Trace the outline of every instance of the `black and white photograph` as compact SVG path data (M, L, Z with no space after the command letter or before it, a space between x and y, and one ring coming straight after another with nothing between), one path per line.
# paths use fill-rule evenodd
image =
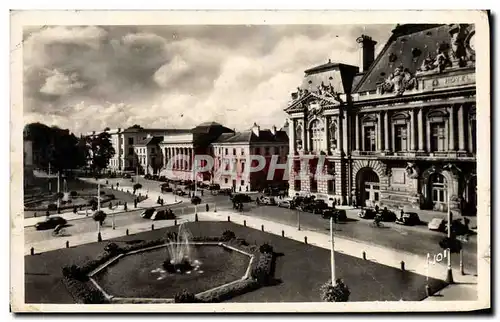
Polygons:
M11 66L11 305L14 312L85 312L85 308L97 312L375 312L413 311L440 312L490 309L490 132L489 19L486 11L324 12L91 12L50 12L24 11L12 13Z

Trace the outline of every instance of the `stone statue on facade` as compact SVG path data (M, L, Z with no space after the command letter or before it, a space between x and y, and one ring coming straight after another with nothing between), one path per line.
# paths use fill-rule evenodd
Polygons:
M419 172L418 168L416 164L412 162L408 162L406 167L405 170L409 178L414 179L418 178Z
M404 68L402 65L397 67L391 75L379 86L381 94L394 92L398 95L403 95L404 91L413 89L417 88L418 84L416 78L411 74L407 68Z
M330 147L332 151L337 149L337 125L336 121L332 121L329 128Z
M463 67L466 65L467 57L467 53L465 40L467 39L468 34L467 25L461 24L452 24L449 33L451 37L451 49L454 60L457 62L458 66Z

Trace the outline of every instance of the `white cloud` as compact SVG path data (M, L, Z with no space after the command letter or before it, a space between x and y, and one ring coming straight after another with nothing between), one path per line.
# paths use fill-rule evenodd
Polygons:
M45 94L52 95L60 96L70 94L73 90L82 89L85 85L84 83L78 80L78 73L71 73L70 75L66 75L62 73L55 69L50 76L45 79L45 84L41 87L40 92Z

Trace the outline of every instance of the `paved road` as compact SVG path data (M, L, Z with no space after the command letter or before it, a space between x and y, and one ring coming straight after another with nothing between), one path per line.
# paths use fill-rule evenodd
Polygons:
M426 226L416 227L411 227L401 226L394 223L384 223L384 227L380 228L372 227L372 220L354 219L356 216L356 210L348 210L349 221L337 224L335 230L336 235L363 241L367 241L377 245L425 256L428 252L432 255L442 251L438 243L441 239L445 237L444 233L429 231ZM297 211L271 206L253 206L245 212L250 216L255 216L269 220L293 226L297 226ZM301 228L318 232L329 233L329 221L311 213L300 212L300 224ZM477 274L477 243L476 236L471 236L468 243L464 243L464 266L467 272ZM459 265L459 257L454 255L452 258L453 265Z
M432 256L442 251L438 243L445 235L441 233L429 231L426 226L414 227L399 226L393 223L385 223L384 228L376 228L371 226L371 220L358 219L355 210L348 210L348 222L336 224L336 234L343 237L370 242L374 244L424 256L429 252ZM253 203L245 205L244 215L254 216L292 226L297 226L297 211L271 206L257 206ZM318 215L300 212L300 220L301 228L318 232L329 233L329 222ZM477 270L477 246L476 237L472 236L468 243L464 244L464 265L466 272L475 274ZM218 209L231 209L232 205L227 196L213 195L205 191L199 211L204 211L205 203L216 204ZM96 223L90 218L70 222L71 226L65 230L72 235L96 230ZM123 214L115 217L115 226L120 227L145 221L139 215L140 211L134 211L127 214ZM52 238L59 238L51 236L51 231L37 231L32 227L25 229L25 243L35 242ZM194 207L185 203L169 207L178 215L194 213ZM159 190L159 182L141 179L140 181L144 188ZM111 229L111 218L108 218L102 230ZM458 266L459 260L457 255L452 255L453 265Z

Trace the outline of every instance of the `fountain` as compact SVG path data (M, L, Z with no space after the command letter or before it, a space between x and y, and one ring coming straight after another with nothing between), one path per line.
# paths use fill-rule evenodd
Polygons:
M163 263L163 268L170 273L190 274L192 270L198 271L201 263L197 260L193 260L192 255L193 251L189 242L192 236L189 231L185 228L184 224L180 224L177 234L174 232L167 233L167 240L168 242L166 246L167 254L167 258Z

